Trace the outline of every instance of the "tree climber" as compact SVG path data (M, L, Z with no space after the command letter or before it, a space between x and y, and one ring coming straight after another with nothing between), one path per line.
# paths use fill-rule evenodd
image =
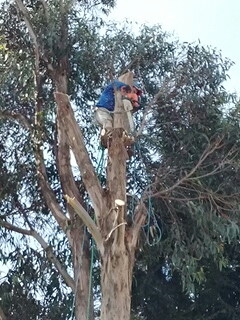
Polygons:
M94 116L97 123L102 129L103 134L100 135L110 135L113 127L113 119L115 103L115 99L114 90L121 91L121 92L124 109L126 111L128 120L128 126L129 128L127 133L130 135L134 135L134 125L132 117L132 113L136 112L140 107L140 99L142 92L139 85L137 81L134 81L132 88L125 83L117 80L115 80L111 83L109 83L102 93L96 105L95 110L95 114Z

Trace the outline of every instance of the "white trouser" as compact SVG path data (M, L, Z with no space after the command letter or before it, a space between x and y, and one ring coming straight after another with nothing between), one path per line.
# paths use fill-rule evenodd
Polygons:
M113 118L111 113L105 108L97 108L99 107L95 108L94 116L96 123L104 129L107 128L112 128L113 126ZM130 134L134 132L134 124L132 116L132 111L133 107L131 101L127 99L122 99L123 103L124 109L126 113L128 121Z
M105 108L96 108L94 114L95 121L96 121L98 125L102 127L103 129L108 128L112 128L113 126L113 118L110 112Z

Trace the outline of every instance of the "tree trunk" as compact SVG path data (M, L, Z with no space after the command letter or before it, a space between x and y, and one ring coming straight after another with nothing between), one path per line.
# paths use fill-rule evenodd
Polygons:
M89 302L89 288L90 280L89 276L90 266L89 241L86 234L84 238L84 227L83 223L68 204L67 209L70 216L71 224L70 226L71 230L70 234L71 236L71 248L73 261L75 288L74 296L75 302L75 312L76 320L93 320L94 318L92 296ZM68 144L61 112L61 105L58 103L57 112L57 133L58 139L56 155L59 174L63 193L75 198L84 206L83 202L78 189L76 185L72 171L70 160L70 149ZM67 78L65 70L59 70L55 76L56 90L67 95ZM66 63L61 64L66 66Z
M89 290L90 280L89 276L90 266L90 261L89 242L86 235L84 240L84 237L82 225L82 221L76 216L76 225L71 233L73 240L73 249L72 247L74 270L74 279L77 286L75 290L75 314L76 320L94 320L93 306L92 294L89 299ZM90 288L91 292L93 290Z
M135 252L133 250L131 253L125 248L121 248L114 250L110 247L102 259L101 274L102 301L101 312L101 320L109 320L113 319L124 320L129 320L130 318L131 297L132 275L134 256Z
M107 183L106 190L102 190L84 144L82 134L77 122L70 104L69 97L65 94L56 92L55 97L60 111L59 115L63 121L62 126L65 130L68 142L75 156L84 183L92 202L95 212L96 224L83 207L76 199L69 189L70 196L66 197L69 203L74 209L84 222L92 233L98 247L101 257L101 290L102 294L101 309L101 320L123 319L130 320L131 295L132 275L134 263L135 252L141 226L145 219L145 208L143 204L139 204L135 210L134 221L131 225L127 225L126 220L126 161L128 157L125 147L127 142L124 133L124 125L123 116L124 112L119 93L116 94L118 103L117 103L115 116L112 142L109 151L109 156L107 168ZM79 313L81 309L79 306Z
M136 242L132 242L131 228L127 226L126 219L126 161L128 157L124 143L124 137L123 133L127 124L120 93L116 92L116 99L114 119L113 139L109 151L109 157L107 171L107 212L109 213L105 219L103 228L106 240L104 254L102 257L101 272L102 303L101 305L101 320L110 320L114 319L125 320L130 320L131 296L132 276L135 254ZM137 238L140 229L137 230Z

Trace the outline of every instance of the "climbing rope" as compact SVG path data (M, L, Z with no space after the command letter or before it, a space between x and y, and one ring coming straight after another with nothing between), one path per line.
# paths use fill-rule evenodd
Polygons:
M89 284L88 300L87 311L87 320L91 319L90 318L90 313L91 301L92 285L93 270L94 256L94 245L95 247L94 239L92 238L91 255L90 266L90 270L89 279L90 277Z
M147 244L150 246L158 244L161 240L162 236L162 231L159 225L158 221L154 212L154 209L152 204L150 180L145 165L145 174L147 182L149 195L148 196L148 206L147 219L146 223L142 228L146 230L146 232ZM138 65L136 75L138 80L141 84L141 87L144 93L147 94L147 91L144 83L143 78L141 75L139 63ZM140 147L138 142L136 142L134 146L134 158L137 150L140 160L143 165L144 163ZM132 160L134 161L133 173L134 171L133 177L134 175L134 185L136 182L136 161ZM132 213L132 220L134 221L133 217L135 206L134 200L132 196L132 203L131 207Z
M86 231L86 226L84 226L84 232L80 255L79 264L77 272L77 278L76 280L74 293L72 305L72 309L70 319L74 320L74 314L76 299L77 290L79 279L79 275L82 265L83 254ZM93 268L94 260L94 249L95 243L94 245L94 240L92 237L91 253L90 266L90 270L89 279L90 277L89 284L88 297L87 312L87 316L86 320L89 320L90 318L91 299L92 283ZM102 174L102 171L104 167L106 159L105 160L104 154L105 148L104 148L100 145L98 149L101 151L100 154L99 159L97 162L96 172L99 178L99 179L101 183L103 178ZM87 212L89 212L89 204L87 204Z
M87 319L85 320L89 320L90 318L91 299L92 287L93 270L94 262L95 243L93 237L91 240L91 254L90 265L89 284L88 298L87 313ZM102 172L105 164L106 158L105 160L104 154L105 148L103 148L100 144L98 150L102 151L100 153L99 159L97 162L96 172L99 179L102 184L103 181L103 177ZM95 215L94 217L94 223L95 221ZM89 207L88 210L89 212Z
M151 192L150 180L147 173L146 167L145 167L147 183L149 190L148 203L147 222L142 228L146 230L147 244L150 246L158 244L160 241L162 236L162 232L157 220L152 203ZM87 307L87 320L91 319L90 318L91 301L92 285L93 271L94 259L94 251L95 245L94 240L92 237L91 248L91 254L89 280L88 302ZM70 319L74 319L74 313L76 298L80 269L81 271L84 246L86 231L86 226L84 226L84 232L80 255L79 264L75 286L74 295L72 305L72 309ZM104 177L102 173L103 169L105 165L106 159L104 155L105 148L100 144L98 150L100 150L99 156L99 160L97 162L96 172L101 184L103 183ZM144 163L140 148L137 141L134 146L134 158L136 150L138 151L139 157L142 163ZM131 212L132 210L132 220L134 224L134 212L135 206L134 199L132 196ZM136 182L136 161L134 161L133 173L134 181L134 186ZM146 93L146 90L138 67L138 77L141 78L142 86ZM89 212L89 204L87 204L87 212ZM94 220L95 222L95 215Z
M158 244L161 240L162 236L162 231L159 225L158 221L154 212L154 209L152 204L150 180L145 166L145 174L147 182L149 195L148 196L148 207L146 224L142 227L145 231L147 240L146 240L148 245L151 246ZM144 163L140 147L138 142L136 142L134 148L134 159L136 157L136 150L138 153L139 157L142 164L144 164ZM132 160L134 161L133 172L134 186L136 183L136 159ZM134 214L135 204L133 196L132 198L131 208L132 216L132 220L134 223Z
M101 183L103 182L103 176L102 172L105 165L106 159L104 156L105 154L105 150L106 150L101 144L100 142L98 149L100 151L99 154L99 160L97 162L96 173Z
M77 272L77 277L75 285L74 295L73 298L71 314L70 319L74 319L74 314L76 298L77 290L79 279L79 275L82 265L83 252L84 248L84 242L86 241L84 241L86 233L86 227L84 224L84 231L82 244L81 249L79 261L79 264Z

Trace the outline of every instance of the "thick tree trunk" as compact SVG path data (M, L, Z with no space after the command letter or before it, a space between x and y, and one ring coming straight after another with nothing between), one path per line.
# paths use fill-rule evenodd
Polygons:
M124 143L124 139L123 130L125 130L127 124L127 120L124 112L120 93L116 91L116 100L114 120L113 138L111 146L109 150L109 158L107 170L107 187L108 193L107 197L108 210L109 214L104 221L104 231L107 236L105 249L102 257L101 274L102 303L101 306L101 320L108 320L113 319L126 320L130 320L131 297L132 275L134 262L136 243L131 242L130 228L127 227L126 218L126 161L128 157ZM137 234L140 233L138 228Z
M73 254L74 274L74 279L77 286L75 290L75 314L76 320L87 320L85 319L93 320L94 318L92 294L89 302L89 291L90 279L89 277L90 265L89 242L86 236L84 238L82 223L78 217L76 217L76 225L71 233L73 240L73 246L72 250Z
M109 150L109 157L107 169L107 187L104 192L101 187L85 147L81 131L77 123L67 95L62 93L56 92L55 97L61 112L60 116L63 121L63 126L70 146L74 154L85 185L91 199L95 212L96 220L96 224L69 190L70 196L66 197L69 203L82 219L92 233L98 247L101 257L101 290L102 294L101 309L101 320L110 320L114 319L125 320L130 320L131 295L132 275L134 263L135 252L141 226L145 219L145 208L143 204L139 204L135 210L134 222L128 226L126 222L126 165L127 153L125 147L127 142L124 135L123 107L121 103L121 99L118 99L119 105L116 109L114 124L112 144Z
M101 320L109 320L113 319L124 320L129 320L130 318L131 297L132 275L134 256L134 251L130 252L125 248L117 248L113 251L111 247L102 259L101 283L102 295Z

